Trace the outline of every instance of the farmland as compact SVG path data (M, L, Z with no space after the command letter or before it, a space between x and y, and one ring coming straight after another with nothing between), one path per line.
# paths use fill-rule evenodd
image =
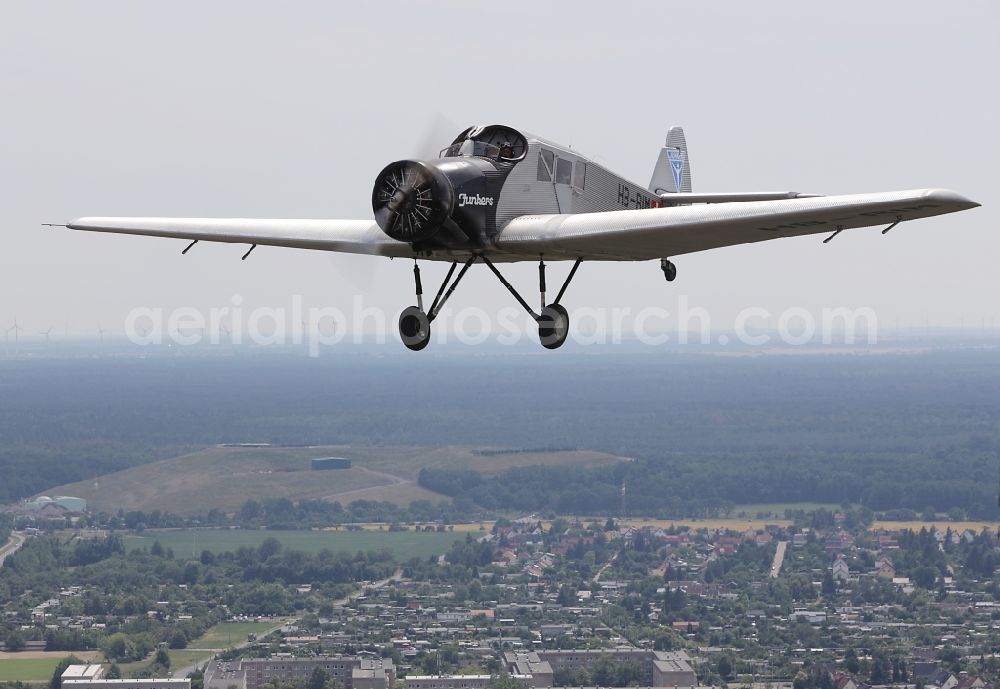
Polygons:
M607 453L584 451L549 451L491 454L491 449L464 447L422 447L356 448L341 446L302 447L239 447L217 446L178 457L145 464L95 478L54 487L49 493L84 497L92 511L113 513L119 510L167 511L182 515L199 514L213 508L229 513L236 512L248 499L259 500L282 498L336 500L344 504L360 499L407 505L415 500L448 501L448 497L419 486L415 481L421 468L476 468L489 476L515 466L571 464L582 467L608 466L621 460ZM310 471L310 459L331 455L345 456L353 461L350 469Z

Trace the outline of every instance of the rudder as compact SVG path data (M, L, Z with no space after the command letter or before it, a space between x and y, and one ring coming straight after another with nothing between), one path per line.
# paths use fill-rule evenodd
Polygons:
M682 192L691 192L691 170L683 127L675 126L669 129L665 145L661 150L655 166L649 186L650 191L658 195L665 193Z

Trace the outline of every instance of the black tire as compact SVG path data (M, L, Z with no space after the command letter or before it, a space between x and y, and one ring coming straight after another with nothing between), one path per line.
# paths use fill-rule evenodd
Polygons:
M569 333L569 318L567 310L561 304L551 304L543 308L538 320L539 330L539 338L542 346L548 349L558 349L566 340Z
M399 318L398 326L400 338L405 346L412 351L419 351L425 348L429 342L431 334L430 323L426 314L416 306L410 306L403 310Z
M665 277L668 282L671 282L675 280L677 275L677 270L676 265L671 262L672 261L667 261L663 266L663 270Z

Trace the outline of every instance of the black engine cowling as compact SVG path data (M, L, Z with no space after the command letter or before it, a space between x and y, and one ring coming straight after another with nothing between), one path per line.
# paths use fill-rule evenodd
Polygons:
M455 206L455 193L451 182L438 168L419 161L405 160L392 163L384 168L376 178L372 196L372 203L375 219L380 228L390 237L399 241L414 243L429 239L437 233L451 215Z

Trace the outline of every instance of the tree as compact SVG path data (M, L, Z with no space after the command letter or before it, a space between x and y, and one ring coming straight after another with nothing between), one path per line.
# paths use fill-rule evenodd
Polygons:
M269 537L263 541L258 548L258 557L261 562L263 562L280 552L282 547L280 542L275 538Z
M591 675L594 682L598 687L602 686L606 687L614 685L616 672L615 663L611 656L606 654L601 654L592 665L591 670Z
M315 667L306 685L306 689L326 689L327 683L329 678L326 672L321 667Z
M249 521L257 518L261 515L262 511L260 504L256 501L252 499L245 501L238 514L239 519L243 521Z
M576 684L574 680L574 671L568 668L553 669L553 678L552 682L554 687L564 687L575 686Z
M860 669L860 663L854 648L848 648L848 649L845 655L844 666L849 674L854 675L858 673Z
M70 665L79 664L84 664L84 661L74 655L71 655L59 661L55 667L49 685L49 689L61 689L61 675Z
M916 585L926 589L932 589L937 579L937 571L934 567L928 566L921 566L913 569L911 573L911 578Z
M732 677L733 669L733 663L731 658L727 654L723 654L719 659L717 667L720 676L724 679L729 679Z
M165 648L159 648L155 655L154 663L161 666L167 670L170 666L170 659L169 654Z
M822 581L822 594L827 597L835 596L836 592L836 584L833 578L831 571L827 570L824 574Z
M182 649L186 648L188 641L187 637L182 630L178 629L172 635L169 642L169 647L172 649Z
M105 679L121 679L121 671L120 667L116 663L112 663L107 671L104 676Z
M870 676L870 683L874 685L879 684L885 684L891 681L891 675L890 666L888 660L884 654L880 653L874 655Z
M664 595L664 603L666 608L673 612L677 612L683 609L686 604L686 597L684 591L679 587L670 588L669 585Z
M504 672L492 677L487 685L487 689L528 689L527 684L520 680L513 678L508 673Z
M5 640L7 650L14 652L21 651L25 646L25 640L22 634L18 631L12 631L7 636Z
M102 645L102 649L107 660L112 662L128 658L128 650L127 637L121 633L117 633L106 637Z

